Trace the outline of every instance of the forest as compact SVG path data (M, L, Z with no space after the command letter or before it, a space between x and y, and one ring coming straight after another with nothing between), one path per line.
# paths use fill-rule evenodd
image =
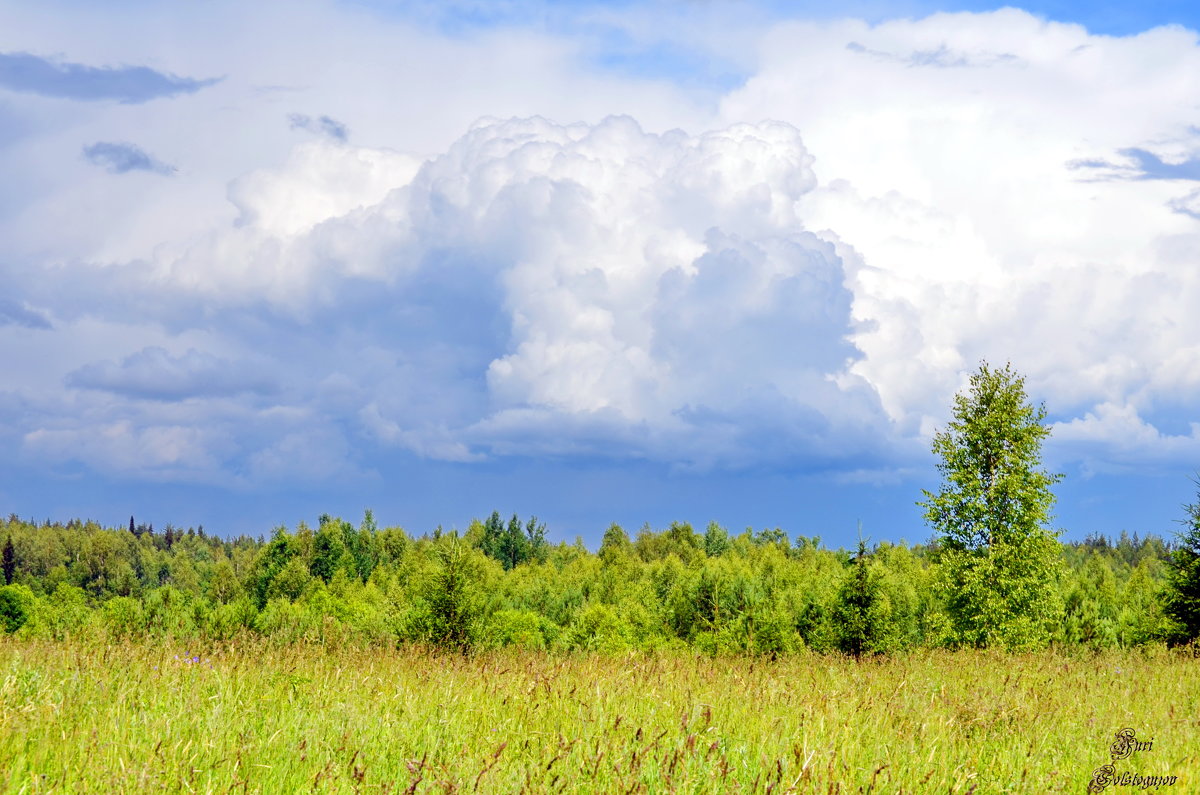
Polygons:
M938 564L939 545L865 544L857 550L829 549L817 538L791 538L779 529L732 533L712 522L701 533L683 521L657 532L645 526L632 537L615 524L606 531L598 552L589 551L581 542L549 544L537 519L487 517L461 532L436 530L416 538L397 527L378 528L369 510L358 525L323 515L315 527L276 528L270 538L223 539L193 528L104 528L93 522L34 523L12 516L0 522L4 585L0 592L0 615L7 631L23 637L58 638L81 633L226 639L245 632L285 641L358 641L374 644L423 643L461 647L608 650L686 648L712 653L779 653L801 649L873 653L958 645ZM1098 536L1060 545L1062 564L1056 585L1062 613L1047 639L1051 644L1099 649L1185 639L1165 608L1164 595L1178 549L1168 540L1122 534L1117 540Z

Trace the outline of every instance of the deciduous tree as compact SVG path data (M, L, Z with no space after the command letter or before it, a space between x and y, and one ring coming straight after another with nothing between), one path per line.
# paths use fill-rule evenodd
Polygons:
M941 571L959 644L976 646L999 645L1009 648L1036 648L1045 645L1063 608L1056 584L1061 563L1057 534L1048 528L1054 499L1052 486L1062 478L1041 468L1041 445L1049 434L1044 406L1032 406L1027 397L1024 379L1009 366L991 369L985 361L971 378L969 388L955 396L952 421L934 437L932 445L944 483L938 493L925 492L925 518L938 535Z

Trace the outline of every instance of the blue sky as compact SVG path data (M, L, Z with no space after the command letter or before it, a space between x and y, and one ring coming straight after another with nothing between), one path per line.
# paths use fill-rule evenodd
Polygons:
M850 545L859 520L872 540L927 539L916 500L938 484L928 443L979 360L1011 361L1049 412L1048 466L1064 473L1055 523L1072 539L1093 532L1173 532L1200 458L1200 108L1200 18L1184 3L996 6L918 3L719 3L301 3L0 5L0 363L0 511L40 519L141 520L255 535L327 512L425 531L499 511L541 516L553 538L597 543L607 524L662 527L673 520L769 528Z

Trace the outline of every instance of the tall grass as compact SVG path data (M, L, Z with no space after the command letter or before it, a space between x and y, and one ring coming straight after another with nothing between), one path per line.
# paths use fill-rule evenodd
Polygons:
M417 649L387 651L243 641L205 648L139 643L59 643L0 640L0 788L12 793L223 792L790 792L963 793L1084 791L1094 769L1107 761L1113 732L1128 725L1154 746L1118 764L1119 769L1178 775L1174 792L1200 792L1200 695L1196 659L1167 651L1079 656L936 652L861 662L819 655L783 656L777 660L703 657L680 652L657 655L556 655L511 651L461 657Z

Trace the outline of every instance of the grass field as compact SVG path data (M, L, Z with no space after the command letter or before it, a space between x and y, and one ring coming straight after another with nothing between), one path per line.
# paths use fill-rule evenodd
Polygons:
M1153 746L1116 763L1117 770L1179 777L1162 791L1200 792L1200 660L1166 651L1081 657L942 652L863 662L812 654L766 659L698 657L687 653L623 656L564 656L512 651L466 657L416 650L380 651L250 643L204 648L144 643L111 644L0 641L0 778L5 792L729 792L1084 792L1095 768L1108 762L1113 733L1126 726Z

